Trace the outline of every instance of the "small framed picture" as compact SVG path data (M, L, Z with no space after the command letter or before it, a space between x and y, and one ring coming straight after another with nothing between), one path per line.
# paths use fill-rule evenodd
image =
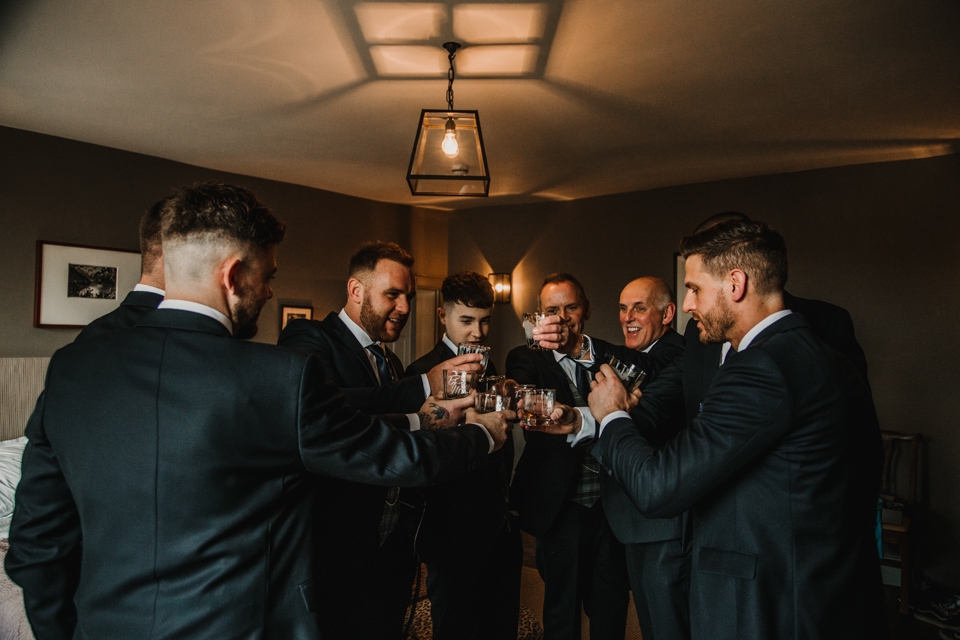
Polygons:
M82 328L95 319L117 308L140 279L140 254L134 251L42 241L38 240L34 320L34 327L53 328Z
M297 319L312 319L313 311L312 307L281 306L281 330L284 329L289 321Z

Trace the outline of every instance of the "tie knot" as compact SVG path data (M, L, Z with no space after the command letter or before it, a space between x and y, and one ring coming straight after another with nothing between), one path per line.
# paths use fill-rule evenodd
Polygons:
M385 358L385 353L382 346L378 343L372 343L367 347L378 359Z

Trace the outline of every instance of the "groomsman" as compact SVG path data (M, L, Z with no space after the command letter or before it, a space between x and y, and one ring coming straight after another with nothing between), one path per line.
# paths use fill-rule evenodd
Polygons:
M522 546L519 529L511 519L505 499L515 453L512 441L508 441L502 449L490 457L489 464L464 477L424 489L425 507L424 521L417 542L417 549L428 568L428 591L431 602L434 640L516 640L518 626ZM433 349L408 367L406 375L420 375L456 355L458 344L484 345L489 331L494 297L493 289L487 278L472 270L447 276L441 286L442 304L438 309L439 321L446 331ZM485 375L496 375L495 366L490 360Z
M391 421L401 429L419 429L418 409L429 396L442 397L441 371L445 367L479 371L479 355L465 355L432 368L425 375L401 378L402 362L386 345L398 339L408 319L415 290L412 257L395 243L376 242L364 244L351 258L348 266L347 299L340 313L331 312L323 321L294 320L282 331L277 344L317 355L329 381L340 389L349 405L370 414L392 414ZM326 578L319 586L324 617L332 638L399 639L417 565L413 541L423 510L418 492L325 478L316 483L314 508L317 553Z
M51 359L45 388L30 419L6 562L6 573L22 588L27 613L36 638L331 638L323 629L317 586L330 579L313 559L309 472L385 486L417 486L452 478L478 465L506 439L504 414L467 415L475 424L435 431L457 419L455 412L436 422L436 413L423 411L421 433L404 432L347 406L314 357L244 339L256 335L259 312L272 294L271 281L277 270L276 249L285 228L250 191L231 185L208 183L181 190L162 219L167 298L134 328L116 330L63 347Z

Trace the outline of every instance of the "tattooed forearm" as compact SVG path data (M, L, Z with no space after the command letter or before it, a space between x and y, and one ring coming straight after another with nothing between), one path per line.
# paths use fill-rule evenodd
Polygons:
M435 403L430 403L428 411L422 411L418 413L420 420L420 429L434 430L444 428L443 420L449 422L450 414L447 409Z

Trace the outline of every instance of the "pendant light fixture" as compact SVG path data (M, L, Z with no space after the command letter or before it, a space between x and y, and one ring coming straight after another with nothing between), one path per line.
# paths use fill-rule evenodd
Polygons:
M448 52L449 68L448 73L447 110L422 110L407 176L412 195L447 196L487 196L489 191L489 175L477 111L454 111L453 83L455 78L454 59L461 46L458 42L446 42L443 46Z

